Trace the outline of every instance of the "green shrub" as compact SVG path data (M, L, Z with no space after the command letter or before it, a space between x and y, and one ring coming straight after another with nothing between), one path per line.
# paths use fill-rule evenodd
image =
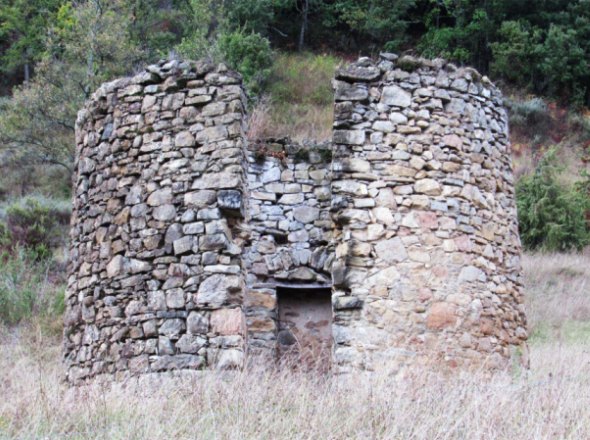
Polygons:
M584 115L580 113L571 113L568 118L568 121L570 128L578 133L580 142L588 143L590 140L590 117Z
M270 74L270 70L273 56L269 40L257 33L247 33L242 30L238 30L220 34L218 41L218 47L225 61L234 69L235 69L243 75L245 83L250 93L256 95L260 93L262 86Z
M4 252L0 253L0 322L10 326L26 320L34 316L49 317L60 316L64 309L64 286L61 281L56 283L51 280L50 271L50 261L38 261L37 256L22 248L17 248L12 253Z
M580 249L590 243L590 235L585 217L590 205L587 193L579 190L576 186L568 187L558 184L557 175L560 169L556 164L555 151L551 149L540 162L533 174L523 177L517 185L516 192L520 233L523 244L526 248L534 250L561 251L573 249Z
M35 254L39 258L45 258L51 255L51 249L63 243L64 225L69 224L70 212L69 203L60 203L53 200L40 197L29 196L11 203L6 209L4 232L4 242L11 239L11 246L20 246Z

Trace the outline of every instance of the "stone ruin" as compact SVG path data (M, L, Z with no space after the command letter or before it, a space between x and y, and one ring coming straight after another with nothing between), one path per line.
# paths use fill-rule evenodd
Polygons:
M503 369L521 355L526 361L526 324L523 303L519 240L506 115L499 90L472 68L459 68L447 62L384 54L376 61L364 58L336 72L333 143L322 145L296 145L286 140L247 141L246 99L239 75L211 62L162 61L135 76L103 84L79 113L76 132L76 168L64 345L68 382L83 383L95 377L116 378L178 370L237 369L252 365L312 366L341 373L384 368L395 373L409 366L432 363L448 368L480 366Z

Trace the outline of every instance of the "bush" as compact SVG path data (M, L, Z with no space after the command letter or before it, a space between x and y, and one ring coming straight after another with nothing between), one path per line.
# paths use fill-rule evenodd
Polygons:
M218 41L218 48L228 65L242 74L246 85L250 93L256 95L260 93L262 86L270 74L270 69L272 65L272 53L269 40L256 33L247 33L241 30L220 34Z
M11 240L10 247L21 246L41 259L51 255L51 249L63 243L63 230L62 226L68 224L71 213L69 203L61 204L53 200L40 197L28 196L13 203L7 207L5 217L6 217L3 235L4 241Z
M523 101L507 100L506 102L509 112L511 126L537 126L548 121L550 118L548 107L544 100L540 98L534 98Z
M522 178L517 185L516 192L520 233L524 247L532 250L561 251L582 248L590 243L590 235L585 216L590 206L588 194L574 186L569 188L559 184L556 178L560 169L556 165L555 151L551 150L540 162L533 174Z
M35 315L45 317L59 316L64 312L64 287L61 281L56 283L51 280L49 273L50 265L48 261L38 261L37 256L22 248L17 248L13 253L4 252L0 254L0 322L10 326L26 320Z

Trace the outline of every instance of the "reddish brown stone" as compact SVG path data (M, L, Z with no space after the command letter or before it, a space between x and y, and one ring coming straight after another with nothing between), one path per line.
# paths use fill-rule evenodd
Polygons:
M433 329L442 329L453 326L455 325L457 320L456 313L456 306L448 303L443 302L439 302L433 304L429 309L426 323L428 328Z
M245 332L245 322L243 313L240 308L234 308L230 309L224 309L216 310L211 313L210 324L212 332L222 335L243 335Z
M422 212L418 213L418 218L421 228L436 229L438 226L438 221L436 213L432 212Z

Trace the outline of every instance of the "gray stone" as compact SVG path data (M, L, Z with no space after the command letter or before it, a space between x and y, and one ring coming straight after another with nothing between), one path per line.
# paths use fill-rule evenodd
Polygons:
M220 307L228 301L231 293L234 293L240 290L240 282L237 276L221 274L214 274L203 281L200 285L197 292L197 305L204 307L216 308Z
M375 245L375 250L378 257L388 263L396 263L401 262L407 259L408 255L406 251L405 247L399 237L395 237L388 240L381 241Z
M240 212L242 207L242 195L241 191L235 190L220 190L217 194L217 201L219 208L225 211L231 211Z
M159 333L168 337L172 339L177 339L180 335L185 329L185 322L181 319L167 319L159 326Z
M176 147L193 147L195 144L195 137L188 131L183 131L179 133L178 133L175 138L175 143Z
M209 321L207 315L199 312L191 312L187 318L187 332L193 335L206 334L209 329Z
M207 340L200 336L185 334L177 341L176 346L181 353L186 353L195 354L199 352L202 348L206 346Z
M485 281L485 275L483 271L473 266L466 266L462 268L458 278L459 282L468 282L481 281Z
M365 134L364 130L335 130L333 133L333 142L337 144L362 145L365 141Z
M381 103L393 106L402 107L406 107L410 106L411 102L411 94L407 91L403 89L398 86L393 85L384 87L382 92L381 99Z
M422 179L418 180L414 186L414 190L418 193L437 196L441 194L442 190L441 186L436 180L430 179Z
M186 206L197 207L207 207L215 201L216 197L216 192L211 190L202 190L200 191L192 192L184 194L184 203Z
M174 254L177 255L182 255L190 252L192 248L193 244L193 237L189 236L185 236L176 240L173 242Z
M173 199L172 193L170 188L163 188L165 189L157 190L150 194L147 200L147 204L150 206L160 206L166 204L170 204Z
M352 85L348 83L341 81L335 81L335 99L338 101L361 101L367 99L369 95L367 88L360 85Z
M309 223L313 222L319 218L320 211L317 207L301 206L293 209L293 215L294 219L302 223Z
M172 204L169 204L156 207L153 212L153 215L156 220L163 221L168 221L173 220L176 216L176 208Z
M173 309L179 309L185 307L185 295L184 291L180 288L178 288L169 290L166 294L166 304L168 308Z
M378 78L381 74L380 70L376 67L370 66L365 67L352 64L342 68L339 68L336 72L336 78L340 79L356 81L372 81Z
M408 122L408 118L403 114L398 112L393 112L389 114L389 120L393 123L397 125L398 124L405 124Z
M363 307L363 302L360 298L348 296L340 296L335 298L334 303L334 310L342 310L359 309Z
M394 131L394 126L392 122L388 121L375 121L372 128L377 131L381 131L383 132L390 133Z

